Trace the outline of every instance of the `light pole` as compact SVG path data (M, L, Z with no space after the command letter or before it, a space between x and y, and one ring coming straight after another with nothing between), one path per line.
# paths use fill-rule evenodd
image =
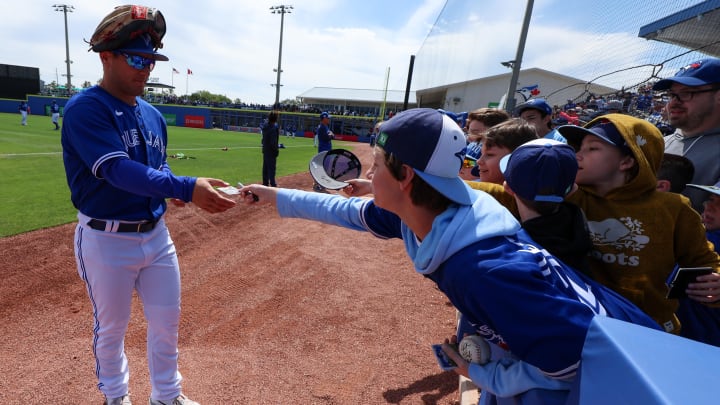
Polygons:
M55 7L55 11L62 11L64 14L65 34L66 50L66 63L67 75L66 73L67 79L66 90L69 96L72 90L71 77L71 73L70 64L73 62L70 60L69 49L68 29L67 18L67 12L73 12L74 8L73 6L64 4L56 4L51 7Z
M515 59L513 61L503 62L500 64L513 69L511 79L507 93L505 110L512 115L516 104L515 94L521 66L527 34L534 4L534 0L527 0L526 9L522 27Z
M280 14L281 17L279 48L278 65L277 69L273 70L277 72L275 87L276 89L275 102L275 107L279 107L280 89L280 81L282 70L281 71L282 48L283 33L284 19L284 14L290 13L294 6L288 5L271 6L270 9L273 14Z

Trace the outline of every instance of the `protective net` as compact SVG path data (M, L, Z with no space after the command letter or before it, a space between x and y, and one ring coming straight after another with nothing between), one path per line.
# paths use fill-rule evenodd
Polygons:
M540 97L549 97L554 93L572 88L575 101L583 101L588 99L588 84L593 83L636 94L643 93L658 79L671 76L680 68L706 56L720 42L720 38L711 31L702 36L704 42L698 51L640 37L640 30L664 18L691 8L712 10L720 7L720 1L674 0L635 1L615 0L596 2L576 2L541 0L534 3L521 66L522 70L535 67L579 79L578 82L564 88L543 88ZM527 2L520 0L448 0L416 56L412 86L414 90L432 88L510 72L507 62L515 59ZM699 30L698 24L685 24L685 30ZM704 17L701 13L692 15L698 21ZM659 31L646 37L661 37Z

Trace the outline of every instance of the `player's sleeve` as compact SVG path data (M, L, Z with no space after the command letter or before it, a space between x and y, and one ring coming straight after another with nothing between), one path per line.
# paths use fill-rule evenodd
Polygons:
M160 171L126 158L117 158L109 161L100 167L99 171L103 178L115 187L134 194L150 197L161 198L176 198L187 202L191 202L196 179L195 177L181 176L175 176L170 170L166 162Z
M348 198L337 195L308 192L299 190L279 189L277 196L277 211L281 217L287 217L307 219L355 230L371 232L375 236L382 238L401 237L400 228L400 220L396 215L376 207L371 199L354 197Z
M569 391L573 382L550 378L536 367L517 359L506 358L482 364L470 363L468 370L470 379L484 391L487 391L500 397L510 397L518 395L533 389Z

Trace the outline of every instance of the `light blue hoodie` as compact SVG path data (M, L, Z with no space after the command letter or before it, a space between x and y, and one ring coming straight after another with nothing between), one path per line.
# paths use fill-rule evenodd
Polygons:
M452 205L434 220L430 231L422 241L394 214L375 206L374 200L282 189L277 194L277 209L280 216L310 219L361 231L368 231L381 238L401 238L417 272L433 280L455 307L469 319L481 336L501 350L496 350L490 364L470 366L470 376L483 391L499 396L483 395L485 403L503 403L502 399L522 404L524 395L532 393L534 402L543 397L548 404L566 396L577 371L586 333L594 315L611 316L650 327L659 328L652 320L623 298L593 283L561 263L547 252L535 246L512 215L492 197L482 191L472 206Z

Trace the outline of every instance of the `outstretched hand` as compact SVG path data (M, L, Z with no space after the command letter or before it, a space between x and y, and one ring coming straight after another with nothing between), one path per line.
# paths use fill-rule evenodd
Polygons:
M367 179L351 179L345 181L350 184L342 189L343 193L350 197L358 196L362 196L373 193L372 186L372 182Z
M192 203L205 210L211 213L217 213L225 211L235 206L236 202L224 196L221 192L217 191L214 187L221 187L230 185L226 182L219 179L198 177L192 195Z
M247 204L252 204L256 203L276 205L278 188L264 186L256 184L251 185L247 185L240 188L241 199Z

